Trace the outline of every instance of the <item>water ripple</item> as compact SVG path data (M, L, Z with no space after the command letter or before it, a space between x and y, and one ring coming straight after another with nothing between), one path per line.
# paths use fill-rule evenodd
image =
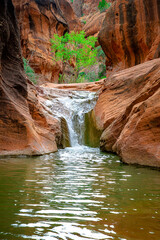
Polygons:
M127 239L136 240L138 235L138 240L155 240L159 239L160 233L160 196L159 192L160 186L160 178L159 171L155 171L151 169L133 167L133 166L122 165L116 156L101 153L99 149L80 146L75 148L68 148L52 154L35 158L9 160L1 162L0 171L0 211L2 218L0 225L0 239L15 240L24 239L55 240L101 240L106 239L123 240Z

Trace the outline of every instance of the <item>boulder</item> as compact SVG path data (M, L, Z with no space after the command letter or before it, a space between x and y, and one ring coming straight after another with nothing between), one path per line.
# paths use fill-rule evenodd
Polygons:
M119 72L115 74L108 79L100 96L94 110L94 114L96 119L96 124L98 129L103 131L100 140L101 149L107 151L114 152L121 156L122 160L126 163L160 167L160 89L160 59L155 59Z
M53 118L45 109L41 103L40 97L37 97L38 91L35 86L30 83L27 84L27 79L24 72L23 65L20 42L20 36L17 21L14 12L14 7L11 0L1 0L0 17L0 88L0 155L17 155L21 154L30 155L37 155L57 151L57 143L61 137L60 127L58 121Z
M99 42L107 57L106 61L106 65L108 70L124 69L144 62L150 60L160 57L160 2L153 0L147 0L143 1L135 0L130 1L122 0L116 0L112 5L107 11L103 24L102 28L99 34Z

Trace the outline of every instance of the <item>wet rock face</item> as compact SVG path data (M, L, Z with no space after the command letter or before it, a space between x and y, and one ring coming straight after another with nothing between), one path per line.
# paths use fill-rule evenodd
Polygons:
M156 59L119 72L115 74L109 79L106 82L105 87L98 100L94 112L96 118L97 128L103 131L100 141L101 149L103 150L115 152L121 156L124 162L133 164L134 163L144 165L160 167L160 89L160 59Z
M121 0L117 0L108 10L101 30L99 36L99 41L107 57L106 64L108 68L114 68L118 67L121 69L127 68L145 62L145 61L160 57L160 2L155 0L149 0L141 1L137 0L129 1Z
M62 35L67 31L80 28L80 22L76 18L70 5L66 0L20 0L13 0L20 26L21 40L21 44L24 57L29 60L31 66L40 77L39 83L46 81L54 82L58 82L59 74L61 71L61 65L53 62L52 57L50 40L56 32L57 34Z
M27 86L27 80L23 70L23 66L20 43L20 39L18 27L14 12L14 8L11 0L1 0L0 15L0 155L16 154L30 154L28 155L46 153L57 149L55 138L59 136L59 127L57 122L45 111L40 103L40 99L36 98L37 92L34 86L30 85Z

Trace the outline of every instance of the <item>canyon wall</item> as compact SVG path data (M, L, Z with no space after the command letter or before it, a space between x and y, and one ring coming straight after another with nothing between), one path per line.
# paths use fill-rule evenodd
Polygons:
M130 1L120 0L116 0L106 12L102 28L99 34L99 41L106 55L106 63L108 74L103 90L100 95L94 111L97 128L103 131L100 141L100 146L102 150L116 153L121 156L122 160L127 163L160 167L160 104L159 100L160 96L160 10L160 2L155 0L148 0L144 1L134 0Z
M107 57L106 61L106 65L108 70L121 69L127 68L144 62L152 59L160 57L160 2L156 0L147 0L143 1L135 0L130 1L122 0L118 0L113 3L111 7L107 10L105 19L101 30L99 36L99 41Z
M76 31L81 29L80 21L76 17L71 6L67 0L20 0L12 0L15 7L17 16L19 21L21 37L21 44L24 58L28 59L30 65L35 71L39 76L39 84L45 81L54 82L58 82L59 74L62 70L61 64L53 62L52 57L51 47L50 40L56 32L60 35L62 35L67 31L73 30Z
M103 1L101 0L75 0L75 1L73 0L72 6L73 6L74 11L79 18L83 16L89 16L89 15L91 16L96 13L99 12L98 6L100 1ZM116 0L106 0L106 2L110 2L112 3Z
M21 154L34 155L52 152L57 150L57 143L61 136L60 127L58 121L55 119L46 111L41 103L41 98L36 96L39 94L36 88L30 83L27 84L27 80L24 72L23 65L20 42L20 38L17 21L15 17L14 8L11 0L1 0L0 17L0 90L0 155L17 155Z
M98 129L103 130L100 140L100 146L102 150L116 153L121 156L122 160L127 163L160 167L160 89L160 59L156 59L119 72L115 74L107 80L105 85L94 110L94 114Z
M89 17L87 17L85 21L86 21L86 23L83 27L83 29L85 32L87 37L89 36L93 36L98 37L98 35L102 27L103 22L106 14L105 12L99 13L101 12L98 12Z

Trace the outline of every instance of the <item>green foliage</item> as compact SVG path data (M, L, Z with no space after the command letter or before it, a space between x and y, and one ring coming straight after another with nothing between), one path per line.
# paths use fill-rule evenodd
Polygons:
M105 54L100 45L99 47L98 45L97 50L97 55L99 58L103 58L104 59L105 58Z
M95 43L97 40L97 38L93 36L86 37L84 31L79 32L81 33L70 32L72 33L67 33L63 36L58 36L58 34L54 34L53 39L51 39L52 48L52 52L54 52L53 62L54 61L62 61L65 69L66 64L74 65L74 71L75 79L77 78L80 70L83 66L83 68L91 66L95 64L96 60L97 53L97 49L95 47Z
M111 6L111 3L106 2L106 0L101 0L99 3L98 7L100 11L101 12L105 11L107 9Z
M102 64L99 65L99 69L98 76L99 79L104 78L106 75L106 65L102 63Z
M98 81L99 80L98 73L97 75L95 71L89 71L88 73L82 72L80 72L76 81L78 83L87 82L91 82Z
M86 24L86 20L84 20L80 21L84 24Z
M24 68L26 74L30 80L31 81L35 84L37 84L37 76L34 71L29 65L29 61L28 63L27 59L23 58Z

